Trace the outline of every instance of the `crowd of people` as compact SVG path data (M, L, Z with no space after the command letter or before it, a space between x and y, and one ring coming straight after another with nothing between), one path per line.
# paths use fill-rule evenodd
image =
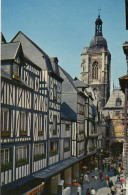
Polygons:
M98 165L99 175L95 175L94 178L97 182L98 177L101 181L105 180L106 186L107 187L109 187L112 195L116 194L116 187L114 182L110 179L108 175L110 174L108 174L107 173L104 179L103 176L104 169L107 169L107 172L109 173L110 170L112 170L115 177L117 175L119 176L117 177L120 182L120 174L123 168L123 166L122 162L119 162L119 158L112 158L114 159L110 159L102 160L101 164ZM86 171L86 173L85 173L83 178L80 178L79 187L78 185L77 194L80 195L81 195L81 191L83 190L83 179L84 177L84 181L87 185L90 181L89 180L89 176ZM96 191L93 187L93 185L91 189L88 188L85 193L87 194L85 195L96 195Z

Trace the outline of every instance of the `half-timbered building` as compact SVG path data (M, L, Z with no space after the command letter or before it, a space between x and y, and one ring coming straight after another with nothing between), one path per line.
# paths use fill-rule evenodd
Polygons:
M80 170L80 160L85 159L90 152L96 153L96 149L97 133L95 127L95 111L93 103L93 98L89 92L84 88L88 87L82 82L76 79L74 81L71 76L58 65L58 57L50 57L30 39L20 31L15 37L14 37L10 43L6 43L5 37L3 37L1 49L2 53L1 58L1 125L1 154L2 158L1 165L1 177L2 193L6 194L10 193L15 194L16 189L19 194L26 194L31 189L44 189L44 194L52 193L53 194L58 194L60 189L62 191L63 185L68 186L72 184L72 179L79 178ZM26 185L27 189L22 186ZM45 182L45 185L40 183Z

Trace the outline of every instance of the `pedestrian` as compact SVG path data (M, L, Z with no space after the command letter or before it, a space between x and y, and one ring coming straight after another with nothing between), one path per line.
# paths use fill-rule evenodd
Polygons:
M100 177L100 180L102 180L102 173L101 169L99 173Z
M111 190L111 194L114 195L116 191L116 189L114 185L112 185Z
M120 176L121 169L119 166L118 171L118 172Z
M97 182L98 176L98 175L95 175L95 179Z
M77 189L77 195L81 195L81 190L82 192L81 188L80 183Z
M110 180L109 185L110 190L113 184L112 180Z
M84 177L85 182L89 183L89 179L87 174L85 174Z
M110 171L110 164L108 164L107 169L107 171Z
M90 193L89 189L87 189L86 194L86 195L90 195Z
M84 178L80 177L79 183L82 188L83 191L83 179Z
M106 187L108 187L108 184L109 178L107 174L105 178L106 183Z
M91 195L96 195L96 192L92 186L91 193Z
M102 171L104 171L104 164L102 164Z
M116 176L117 172L116 168L114 166L113 172L114 170L114 176Z

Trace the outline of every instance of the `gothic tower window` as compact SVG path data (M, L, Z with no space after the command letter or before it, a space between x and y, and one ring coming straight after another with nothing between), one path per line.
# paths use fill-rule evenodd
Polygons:
M98 62L95 61L92 66L92 78L94 79L98 79Z

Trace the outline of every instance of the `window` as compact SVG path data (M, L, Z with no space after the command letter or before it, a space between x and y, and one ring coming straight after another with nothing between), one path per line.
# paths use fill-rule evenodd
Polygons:
M92 66L92 78L94 79L98 79L98 62L95 61Z
M9 151L10 153L9 148L5 149L2 149L1 152L1 163L2 165L8 163L10 159L10 155Z
M120 98L119 98L117 99L116 100L116 106L121 106L122 104L122 102Z
M116 111L115 114L116 116L120 116L120 111Z
M70 124L66 124L66 131L69 131L70 129Z
M16 64L13 64L13 75L20 77L20 66Z
M43 143L41 144L35 144L34 151L35 156L36 154L40 154L45 153L45 144Z
M51 142L50 145L50 157L52 155L56 155L58 152L58 142Z
M84 114L84 106L80 104L78 104L78 113L80 114Z
M42 158L46 157L45 144L46 143L41 143L43 144L35 144L34 151L34 160L38 160Z
M26 136L27 134L26 121L26 112L21 112L21 121L20 125L21 123L20 134L22 136Z
M70 149L70 140L66 140L65 142L64 140L64 152L71 150Z
M1 129L4 130L8 130L9 124L9 110L7 109L2 109L1 118Z
M21 112L21 129L22 131L26 131L26 112Z
M17 150L17 160L18 160L22 159L27 158L27 146L20 146L22 147L18 147Z
M57 85L54 85L53 94L53 100L57 101Z
M27 153L28 149L27 151L27 146L19 146L18 148L17 146L16 155L16 165L18 166L23 165L29 162L29 158L28 157L29 155Z
M38 117L38 133L39 135L43 135L44 133L43 125L44 123L44 118L42 117L45 117L41 114L39 114Z
M57 116L53 115L53 135L56 135L57 133Z
M35 83L35 79L31 76L29 74L28 82L28 86L32 88L33 89L34 89Z
M10 135L9 130L9 110L4 108L3 108L1 112L1 136L5 136L3 137L8 136Z
M4 148L6 149L1 149L1 170L2 172L8 170L8 169L12 169L12 163L11 152L11 148Z

